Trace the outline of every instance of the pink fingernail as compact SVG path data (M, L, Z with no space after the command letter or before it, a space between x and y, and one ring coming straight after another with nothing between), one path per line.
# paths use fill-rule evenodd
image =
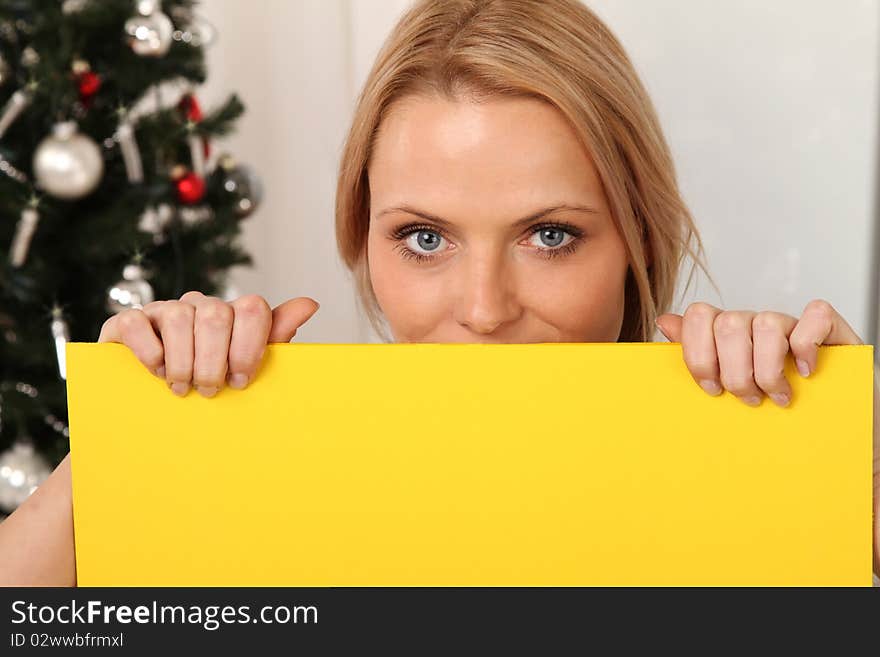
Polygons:
M204 397L209 398L214 396L218 392L218 388L211 386L196 386L197 391Z
M759 406L761 403L761 397L755 396L743 397L743 401L750 406Z
M704 391L713 396L721 395L722 389L719 383L713 380L709 379L699 380L699 384Z
M771 393L770 396L773 401L779 406L784 407L788 405L790 401L789 395L785 393Z
M796 364L799 374L803 377L808 377L810 374L810 369L809 365L805 360L801 359L797 359Z
M190 385L187 383L179 382L175 382L170 385L171 390L174 394L182 397L186 395L190 389Z
M230 376L228 380L229 386L235 389L242 389L246 387L250 378L246 375L241 373L235 373Z
M157 377L162 378L164 379L166 375L166 370L164 366L160 366L154 372Z

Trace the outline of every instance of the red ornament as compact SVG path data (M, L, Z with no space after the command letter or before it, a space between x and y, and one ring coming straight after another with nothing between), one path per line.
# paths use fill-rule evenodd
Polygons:
M101 78L95 73L91 71L87 71L77 76L77 81L80 99L85 102L91 100L94 95L98 92L101 86Z
M185 94L178 103L177 107L185 119L194 123L200 123L203 119L203 114L200 106L196 98L193 94ZM210 144L208 138L203 138L203 152L206 159L210 157Z
M183 204L194 204L200 201L204 197L205 189L205 183L203 179L192 171L175 180L175 185L178 198Z
M193 94L185 94L178 103L178 108L186 119L195 123L202 122L203 116L199 103Z

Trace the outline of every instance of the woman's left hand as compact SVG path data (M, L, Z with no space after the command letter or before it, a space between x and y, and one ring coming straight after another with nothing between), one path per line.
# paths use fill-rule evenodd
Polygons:
M814 300L807 304L800 319L779 312L725 311L706 303L692 303L682 315L668 313L657 317L657 326L670 341L681 343L685 362L695 381L710 395L719 395L726 389L750 406L759 406L765 393L779 406L787 406L791 400L791 387L784 375L784 362L790 350L801 376L806 377L816 370L818 345L860 345L864 343L844 319L826 300Z
M706 303L692 303L682 315L668 313L657 317L657 326L670 341L681 343L685 362L693 378L708 394L717 395L727 389L746 404L757 406L763 401L764 392L779 406L787 406L791 400L791 386L783 374L786 355L791 351L800 375L806 377L816 370L817 354L819 345L863 345L862 340L829 302L822 300L813 300L806 305L800 319L778 312L725 311ZM880 575L880 421L874 420L874 430L874 572ZM875 377L874 386L874 416L878 414L880 394Z

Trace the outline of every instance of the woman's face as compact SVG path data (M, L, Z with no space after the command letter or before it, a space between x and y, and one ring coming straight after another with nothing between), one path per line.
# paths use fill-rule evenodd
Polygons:
M368 256L371 284L396 342L503 343L563 342L616 342L621 330L628 263L624 244L612 221L604 191L592 161L563 116L546 102L523 98L500 98L481 103L412 96L396 102L379 129L368 172L371 197Z

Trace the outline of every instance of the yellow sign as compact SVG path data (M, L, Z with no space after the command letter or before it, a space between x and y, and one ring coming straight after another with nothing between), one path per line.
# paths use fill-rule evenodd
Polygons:
M215 398L177 397L121 344L68 344L68 375L77 576L84 586L735 585L871 585L872 345L821 347L816 374L803 380L787 362L794 402L783 410L767 400L753 409L726 392L713 399L690 378L678 344L281 344L268 347L262 369L247 390L224 389Z

